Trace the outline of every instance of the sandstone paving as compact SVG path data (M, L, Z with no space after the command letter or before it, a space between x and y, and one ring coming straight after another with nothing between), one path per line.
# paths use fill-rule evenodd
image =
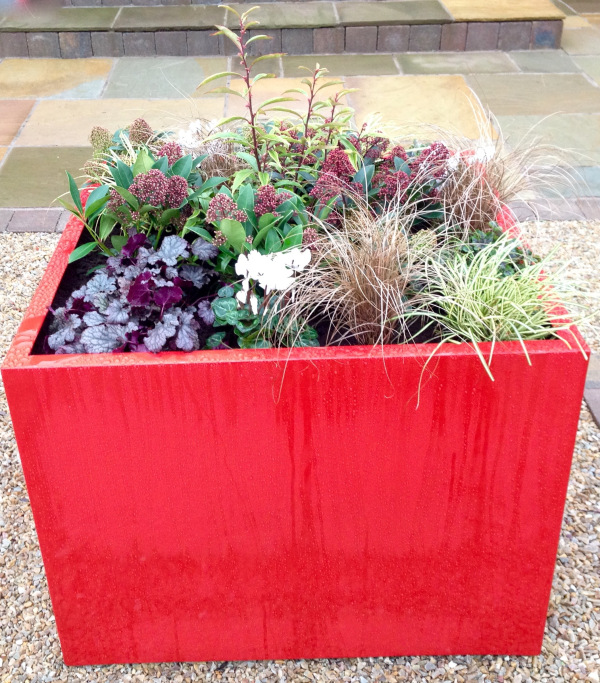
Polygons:
M358 89L349 96L351 105L356 109L356 122L360 125L375 114L379 115L383 123L389 127L390 131L400 132L404 135L418 134L427 138L435 138L435 130L423 128L424 124L442 127L452 132L462 134L474 139L480 137L483 124L485 130L489 130L482 120L482 110L463 77L458 75L406 75L402 76L382 76L376 80L366 77L353 77L345 79L348 87Z
M32 101L9 100L0 100L0 145L6 146L10 144L24 122L34 104Z
M0 97L5 98L26 98L35 99L53 97L59 97L70 92L72 97L73 90L81 85L84 89L86 84L93 84L91 94L82 91L82 97L97 97L108 77L114 61L110 59L7 59L0 61Z
M398 54L396 58L403 73L408 74L443 74L498 73L517 72L518 68L508 53L489 52L462 52L422 53L406 53Z
M327 68L330 76L377 75L385 75L398 74L398 68L391 53L380 55L357 55L350 58L346 55L284 56L282 60L284 76L293 77L307 74L300 67L314 68L318 63L321 67Z
M54 203L57 207L56 199L67 191L68 187L65 170L69 171L76 177L82 175L80 170L91 155L91 148L81 147L51 147L38 148L33 147L13 149L6 156L0 168L0 207L48 207Z
M600 26L591 26L588 28L565 29L562 37L561 48L570 55L582 55L591 54L600 55Z
M443 3L453 17L455 21L494 21L501 20L505 21L535 19L562 19L565 15L549 0L521 0L517 2L511 0L454 0L443 0Z
M577 60L571 58L563 52L559 50L526 50L522 51L515 51L508 53L510 58L522 72L547 73L563 73L578 72Z
M194 118L217 119L222 118L224 110L222 98L211 98L150 100L140 99L104 99L95 101L83 100L70 101L58 100L47 100L39 103L27 122L15 143L17 147L40 147L45 145L70 147L87 146L90 132L95 124L114 130L127 126L139 117L145 118L155 130L184 127Z
M576 64L591 78L600 86L600 55L596 56L575 56L573 59Z
M509 144L517 145L535 141L557 148L557 158L577 166L589 166L600 165L600 114L569 114L558 113L547 116L533 115L497 116L499 127Z
M105 98L140 98L149 99L157 98L164 99L195 96L197 87L202 80L212 74L228 70L228 59L224 57L158 57L150 59L142 57L125 57L118 60L112 72L108 83L102 95Z
M600 114L600 90L582 74L492 74L481 76L475 74L467 76L469 83L484 105L489 107L495 115L552 114L556 112L579 113L587 112Z

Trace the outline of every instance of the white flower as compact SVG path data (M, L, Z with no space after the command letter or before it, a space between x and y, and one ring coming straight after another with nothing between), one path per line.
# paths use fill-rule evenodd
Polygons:
M273 290L282 291L293 286L295 278L293 273L302 270L309 264L311 257L310 250L306 249L295 248L288 251L271 254L262 254L256 250L252 250L247 254L240 254L235 266L236 273L242 277L242 291L238 293L237 298L242 304L246 303L247 293L250 289L250 281L259 284L268 295Z

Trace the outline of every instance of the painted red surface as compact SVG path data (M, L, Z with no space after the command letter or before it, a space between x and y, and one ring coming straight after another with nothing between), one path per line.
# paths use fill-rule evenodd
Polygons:
M579 351L558 341L529 342L530 368L517 342L497 346L492 364L496 382L490 381L471 347L446 344L423 372L432 345L177 353L34 356L29 354L82 226L70 222L11 348L2 371L47 575L65 662L72 665L123 662L438 654L535 654L540 652L587 363Z

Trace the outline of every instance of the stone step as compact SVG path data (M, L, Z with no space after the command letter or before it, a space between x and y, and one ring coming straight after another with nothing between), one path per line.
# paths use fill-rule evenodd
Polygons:
M550 0L411 0L380 0L376 2L332 2L308 0L300 2L271 2L259 8L253 15L260 23L260 30L251 33L267 32L273 38L269 41L256 41L253 45L258 54L269 52L284 52L290 54L316 54L436 51L549 49L560 47L564 15ZM227 55L233 52L229 41L212 35L215 24L224 24L235 29L235 17L224 9L213 4L173 6L66 7L49 12L40 10L0 15L0 57L65 57L175 55ZM247 4L238 4L241 10L247 8Z

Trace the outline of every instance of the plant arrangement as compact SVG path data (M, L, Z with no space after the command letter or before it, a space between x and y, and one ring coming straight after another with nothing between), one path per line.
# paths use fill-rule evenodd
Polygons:
M478 343L520 340L526 355L525 340L559 337L569 344L555 276L548 276L548 260L540 260L527 249L505 204L534 177L532 158L505 151L499 142L462 140L440 132L436 141L398 140L365 123L358 131L352 125L353 112L344 104L348 89L325 95L342 83L327 78L327 70L318 65L301 80L302 85L260 102L257 85L274 74L255 72L273 54L251 58L252 43L268 36L248 34L256 25L249 15L229 8L239 19L238 33L220 25L217 31L235 45L241 71L213 74L199 85L203 88L219 80L236 79L242 87L220 86L212 91L243 99L246 113L216 122L194 121L185 130L155 132L142 118L114 134L97 126L91 133L94 156L86 165L84 190L69 176L71 201L62 203L82 221L89 237L71 253L71 263L84 259L91 266L77 288L54 311L44 346L47 353L87 353L307 346L334 344L374 344L468 342L474 346L490 376L490 357L484 358ZM292 108L301 103L303 114Z

